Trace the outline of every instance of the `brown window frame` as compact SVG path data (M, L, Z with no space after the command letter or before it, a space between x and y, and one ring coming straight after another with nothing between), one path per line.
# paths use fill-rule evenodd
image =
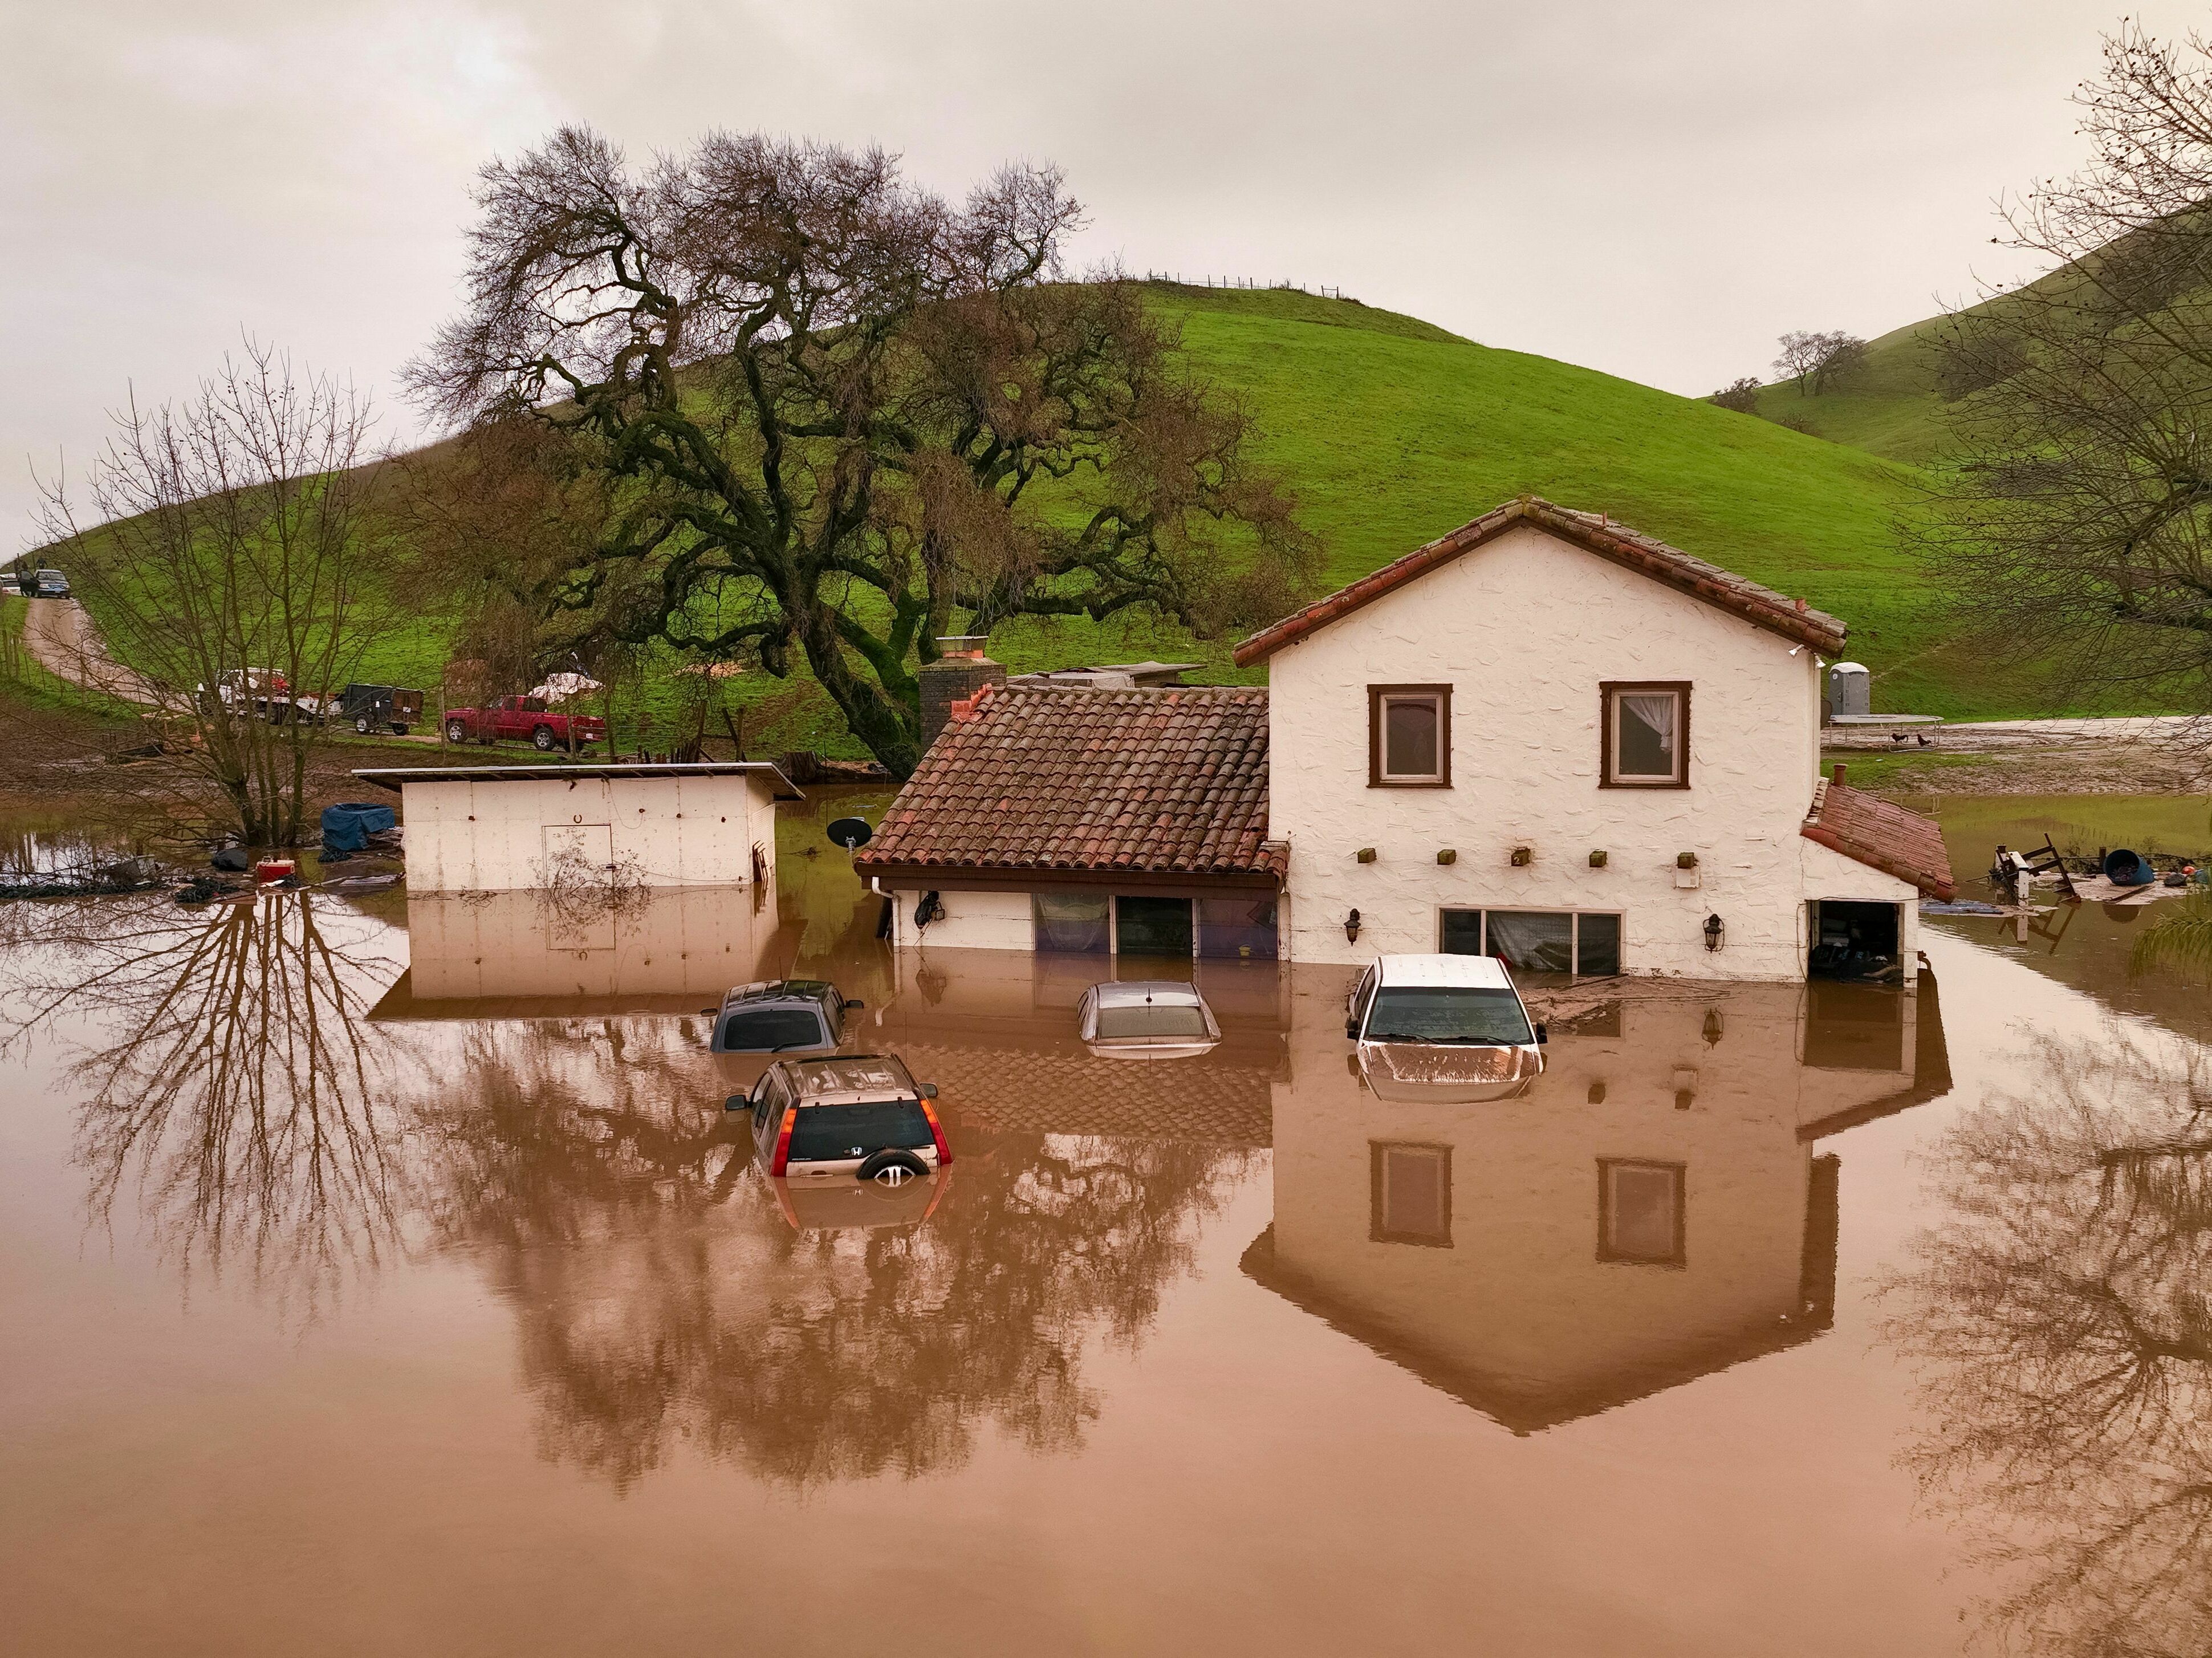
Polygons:
M1599 728L1601 755L1600 787L1631 789L1686 789L1690 787L1692 682L1601 682ZM1615 746L1614 733L1616 699L1623 694L1646 694L1659 692L1674 693L1679 698L1680 728L1679 738L1680 774L1678 779L1659 780L1616 777L1614 771Z
M1596 1259L1604 1263L1681 1269L1686 1267L1686 1218L1687 1199L1686 1163L1639 1157L1601 1157L1597 1159L1599 1205ZM1671 1254L1664 1258L1619 1253L1609 1248L1613 1203L1610 1172L1616 1169L1667 1171L1673 1175L1674 1190L1674 1225Z
M1428 1248L1453 1248L1452 1231L1452 1148L1448 1145L1398 1140L1369 1141L1370 1155L1370 1242ZM1412 1151L1430 1154L1441 1166L1441 1235L1392 1231L1383 1224L1387 1211L1384 1189L1384 1167L1389 1153Z
M1401 788L1451 788L1451 684L1370 684L1367 687L1369 700L1370 773L1367 785L1371 787ZM1438 774L1432 776L1390 777L1384 774L1383 709L1386 700L1394 697L1410 700L1423 696L1436 701L1438 715Z

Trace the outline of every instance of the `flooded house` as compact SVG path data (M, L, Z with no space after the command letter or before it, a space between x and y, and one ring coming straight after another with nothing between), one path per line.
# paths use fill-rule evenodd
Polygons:
M857 864L895 899L896 944L1357 963L1383 952L1492 952L1527 970L1795 981L1818 969L1911 979L1917 963L1917 899L1954 890L1940 834L1931 821L1819 772L1822 659L1843 649L1843 622L1605 518L1523 497L1495 510L1250 636L1236 648L1240 666L1267 665L1268 688L1011 686L973 659L941 708L943 728Z
M775 886L775 805L803 798L775 764L763 762L396 767L356 770L355 777L402 796L407 885L411 895L597 888L727 887L750 889L755 902L771 907Z

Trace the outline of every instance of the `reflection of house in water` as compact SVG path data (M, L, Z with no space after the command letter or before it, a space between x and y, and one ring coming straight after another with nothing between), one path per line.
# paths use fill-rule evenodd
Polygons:
M1114 973L1103 958L963 950L947 952L899 952L897 987L874 1038L900 1054L917 1076L935 1081L963 1123L988 1129L1210 1141L1256 1147L1268 1144L1272 1089L1286 1074L1284 1035L1286 981L1273 962L1199 962L1190 972L1222 1024L1223 1042L1203 1057L1163 1061L1098 1059L1078 1038L1077 1006L1086 987ZM948 972L936 957L957 963Z
M583 902L540 891L410 896L408 903L409 969L380 1002L372 1017L507 1018L582 1017L629 1013L690 1014L731 986L787 971L794 936L744 887L700 887L632 890L603 902Z
M1344 1063L1334 995L1299 993L1292 1081L1274 1090L1274 1220L1243 1262L1255 1279L1518 1433L1532 1432L1612 1407L1814 1337L1832 1321L1840 1162L1817 1151L1823 1137L1947 1092L1951 1083L1932 974L1914 993L1817 982L1803 987L1667 985L1553 1024L1548 1070L1522 1098L1480 1105L1381 1100Z

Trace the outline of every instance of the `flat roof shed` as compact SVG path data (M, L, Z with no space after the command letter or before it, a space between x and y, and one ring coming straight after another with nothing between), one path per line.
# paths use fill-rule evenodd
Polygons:
M750 886L774 890L775 804L803 798L777 766L767 762L393 767L356 770L354 776L403 796L408 883L413 893L567 889L599 884L634 887Z

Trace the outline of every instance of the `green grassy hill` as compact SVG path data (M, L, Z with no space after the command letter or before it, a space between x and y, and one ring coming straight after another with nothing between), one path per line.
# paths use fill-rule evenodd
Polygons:
M1920 461L1933 451L1935 392L1914 345L1922 324L1875 341L1866 374L1846 392L1817 399L1770 387L1768 412L1802 414L1831 440L1553 360L1482 346L1407 316L1291 291L1204 289L1158 284L1153 301L1178 324L1192 364L1248 409L1261 459L1285 473L1328 552L1328 583L1341 585L1523 491L1613 517L1842 616L1852 629L1851 653L1875 669L1876 708L1972 719L2051 713L2029 688L2000 679L1974 652L1943 636L1928 581L1898 532L1919 508ZM1229 663L1230 639L1200 641L1139 617L1103 623L1025 619L994 634L992 652L1016 671L1150 656L1202 662L1201 679L1252 679ZM767 744L858 754L824 699L795 701L786 684L755 672L727 683L735 701L779 704L772 732L750 726ZM427 615L363 665L363 677L435 688L444 653L445 620Z
M1485 347L1393 313L1295 293L1161 288L1159 302L1182 322L1185 349L1199 367L1244 399L1261 434L1261 456L1285 471L1330 552L1329 582L1345 582L1523 491L1612 516L1842 616L1853 629L1852 652L1875 670L1880 706L1966 717L2025 713L2018 689L1995 683L1970 653L1946 646L1930 614L1925 577L1899 542L1899 519L1917 510L1919 477L1913 468L1691 399L1552 360ZM994 649L1018 653L1044 631L1030 625L994 636Z

